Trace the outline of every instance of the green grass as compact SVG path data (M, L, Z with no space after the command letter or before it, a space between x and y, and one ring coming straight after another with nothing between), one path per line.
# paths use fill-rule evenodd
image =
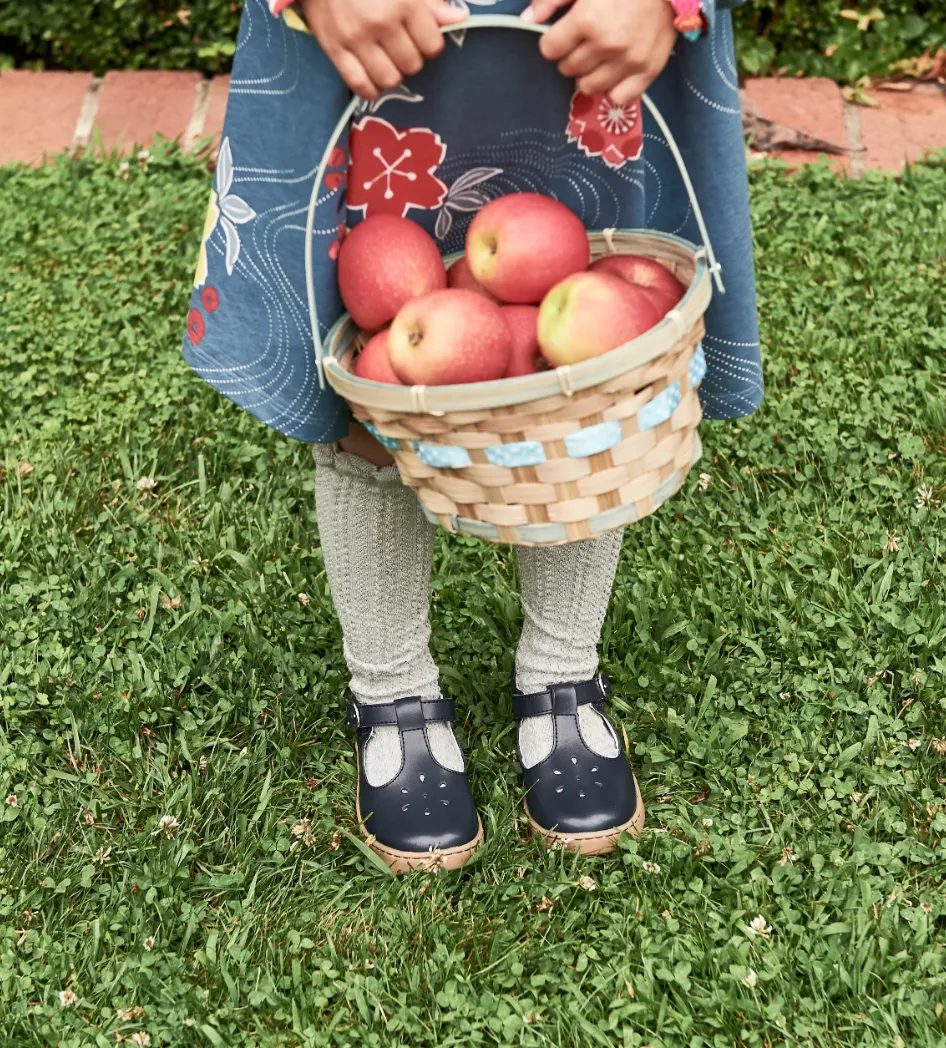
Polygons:
M544 853L525 833L505 686L520 621L509 549L442 538L435 566L434 643L448 692L456 696L489 846L462 875L388 877L351 843L354 767L342 720L346 678L319 548L308 449L278 437L200 384L177 355L208 182L206 170L158 148L146 171L86 160L0 176L0 803L0 886L0 1044L17 1048L127 1044L227 1046L910 1046L946 1044L946 531L946 313L946 166L848 184L818 170L790 179L768 168L752 177L769 399L753 419L703 427L707 453L679 498L628 532L602 648L649 810L649 831L608 859ZM760 914L772 933L755 937L746 928Z

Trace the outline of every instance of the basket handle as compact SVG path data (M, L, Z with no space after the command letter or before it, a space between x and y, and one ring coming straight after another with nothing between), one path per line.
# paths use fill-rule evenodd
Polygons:
M313 235L318 198L331 154L344 133L362 100L356 96L351 101L332 132L317 170L308 206L305 237L305 269L308 305L320 387L325 388L323 361L324 352L319 330L313 272ZM725 293L720 266L716 258L694 188L680 150L662 115L646 93L640 97L664 135L682 177L704 246L702 250L719 292ZM524 22L520 17L512 15L478 15L459 23L441 27L441 32L445 35L453 31L486 28L508 28L544 34L548 29L547 25Z

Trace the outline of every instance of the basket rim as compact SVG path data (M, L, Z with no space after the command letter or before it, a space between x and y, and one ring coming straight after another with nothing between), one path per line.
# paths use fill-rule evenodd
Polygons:
M695 276L678 306L655 327L627 343L598 357L531 375L474 383L434 386L396 386L360 378L342 366L341 360L348 354L359 331L348 313L343 313L327 332L323 345L337 350L325 355L322 360L325 376L334 390L347 400L364 407L405 414L441 415L451 412L510 406L564 393L569 395L597 385L668 352L699 323L711 300L711 272L704 249L677 235L645 229L589 230L589 236L630 236L668 243L689 253L695 262ZM445 262L452 262L464 253L457 252L445 257Z

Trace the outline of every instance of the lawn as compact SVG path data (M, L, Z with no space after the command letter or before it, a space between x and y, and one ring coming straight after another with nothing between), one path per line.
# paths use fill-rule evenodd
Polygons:
M736 424L704 424L705 456L679 497L627 533L602 651L649 811L649 830L607 859L544 852L525 832L506 683L520 623L510 549L443 537L435 563L434 642L447 692L456 697L489 846L463 874L389 877L353 843L354 755L343 725L346 676L319 547L308 449L270 432L201 384L179 360L179 345L210 176L198 164L157 148L147 164L82 161L0 174L0 1046L461 1046L942 1046L946 1041L946 322L946 165L849 183L818 169L791 179L768 167L752 176L768 397L759 414Z

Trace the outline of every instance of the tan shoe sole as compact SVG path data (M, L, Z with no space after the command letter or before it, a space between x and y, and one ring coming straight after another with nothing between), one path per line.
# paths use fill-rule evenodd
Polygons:
M424 852L407 852L392 848L379 842L375 836L367 832L361 813L360 802L360 759L356 750L356 764L358 764L358 785L356 793L356 814L360 832L369 847L397 874L404 873L419 869L430 870L457 870L469 861L484 842L484 833L481 820L478 815L478 830L476 836L468 843L446 849L434 849Z
M542 838L544 844L550 848L563 848L585 855L600 855L612 852L620 835L625 832L636 838L645 826L645 810L640 790L635 777L634 784L638 802L633 815L625 824L602 831L570 834L559 833L540 826L532 817L526 800L525 809L532 831Z

